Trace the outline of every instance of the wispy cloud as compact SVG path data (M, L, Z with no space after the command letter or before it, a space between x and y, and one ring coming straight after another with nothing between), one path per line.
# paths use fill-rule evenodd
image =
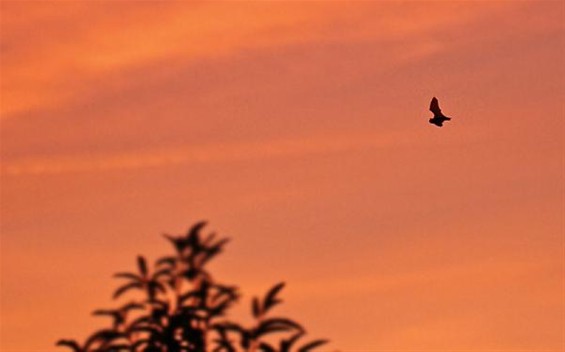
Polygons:
M8 175L31 175L58 174L76 172L92 172L125 169L134 169L169 166L196 163L213 163L284 158L298 158L321 154L328 154L386 147L410 143L410 136L397 134L381 135L377 134L351 135L315 136L310 138L277 140L261 142L245 142L239 143L173 147L147 151L135 151L109 154L69 156L58 156L39 158L24 158L2 163L2 173Z
M107 75L120 70L134 69L172 58L183 61L230 55L242 50L279 47L326 41L393 40L428 37L435 30L458 25L502 7L493 5L479 7L470 5L442 6L430 11L429 4L406 6L390 3L356 3L352 5L340 3L281 4L271 3L249 3L245 5L224 3L168 3L149 6L145 4L114 3L110 5L74 3L40 4L3 4L3 50L2 55L3 77L2 81L3 101L0 115L4 118L23 112L63 105L77 98L86 87L99 82ZM428 52L436 46L428 43L417 49L417 53ZM19 21L23 14L34 21ZM77 23L77 15L84 19Z
M374 275L363 277L354 276L345 278L334 278L327 280L322 279L314 281L295 283L296 289L302 296L326 296L332 298L362 292L369 294L374 294L380 292L392 292L406 290L416 287L431 286L447 286L457 282L478 280L483 283L488 282L504 284L501 280L502 276L509 281L515 280L519 277L528 276L534 276L541 272L547 272L548 268L555 268L556 262L551 260L526 262L503 258L505 254L499 254L500 258L493 260L486 260L463 264L438 267L424 268L407 272L384 275Z

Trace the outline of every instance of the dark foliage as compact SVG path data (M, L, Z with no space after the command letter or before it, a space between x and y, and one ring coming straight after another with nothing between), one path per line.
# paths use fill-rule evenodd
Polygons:
M263 299L253 297L251 309L254 321L251 326L244 326L226 319L226 313L239 299L238 287L220 284L205 269L206 264L223 250L228 239L216 239L214 233L207 236L201 235L205 222L195 224L184 236L164 235L174 246L175 254L158 259L152 269L148 266L147 261L142 255L137 258L137 273L123 272L115 274L116 278L127 280L114 293L115 299L134 291L141 292L140 298L115 309L102 309L94 311L93 315L111 317L111 327L94 332L82 345L73 340L59 340L56 345L68 347L76 352L235 352L243 351L258 352L308 352L324 344L327 340L317 340L300 343L306 332L301 325L291 319L271 315L272 308L282 302L279 296L285 284L278 283L268 291Z

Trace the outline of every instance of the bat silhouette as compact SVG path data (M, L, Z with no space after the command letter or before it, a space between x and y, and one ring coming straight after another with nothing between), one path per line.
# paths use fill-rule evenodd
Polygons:
M438 103L437 97L433 97L430 104L430 110L433 114L434 112L434 117L430 119L429 118L429 123L433 124L439 127L443 127L443 122L451 120L451 118L446 116L442 113Z

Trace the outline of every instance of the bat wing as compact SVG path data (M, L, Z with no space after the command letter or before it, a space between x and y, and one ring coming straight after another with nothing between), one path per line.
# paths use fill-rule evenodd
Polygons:
M430 104L430 111L437 115L439 115L441 114L441 110L439 107L438 101L436 97L433 97Z

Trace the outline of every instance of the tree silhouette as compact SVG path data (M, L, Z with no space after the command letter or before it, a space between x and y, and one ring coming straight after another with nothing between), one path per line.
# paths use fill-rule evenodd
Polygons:
M215 281L205 267L208 262L222 251L228 238L216 239L215 234L201 235L206 222L199 222L190 228L187 234L182 236L164 235L174 246L175 254L159 258L151 271L144 256L137 256L137 273L121 272L114 274L116 278L128 280L114 291L114 299L135 291L139 292L136 299L116 309L99 309L92 313L97 316L107 316L111 318L111 327L94 332L82 345L74 340L59 340L56 345L68 347L76 352L237 352L308 352L324 344L327 340L316 340L305 343L298 343L305 336L305 328L290 318L271 316L272 308L282 302L279 296L285 284L281 282L273 286L262 299L256 297L252 299L251 309L253 322L249 327L226 319L226 313L240 298L237 287L221 284Z

